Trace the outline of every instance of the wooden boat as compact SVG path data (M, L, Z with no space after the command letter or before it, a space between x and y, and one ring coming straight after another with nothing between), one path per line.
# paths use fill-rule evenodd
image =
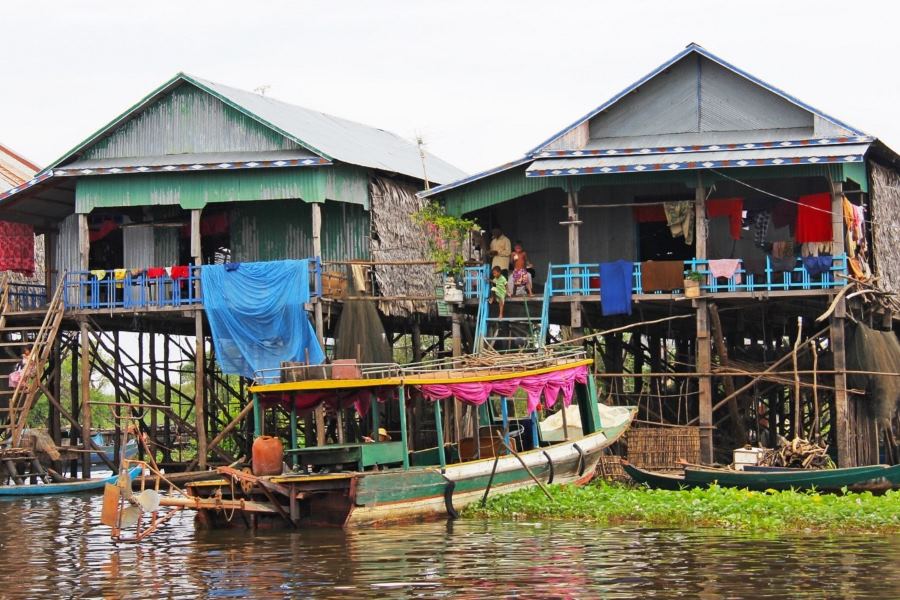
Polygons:
M581 485L591 480L603 449L625 434L636 413L635 407L608 407L598 404L595 383L588 368L592 362L580 352L561 356L519 355L498 365L484 366L485 360L458 360L407 366L361 366L351 379L323 379L273 383L271 375L252 388L257 437L262 434L263 411L279 404L291 413L292 442L285 452L288 461L296 465L293 471L271 476L258 476L226 467L219 468L221 479L187 484L188 498L162 498L159 505L197 510L197 523L207 527L255 527L352 526L458 515L457 511L485 497L545 483ZM549 444L542 443L535 413L519 418L508 413L506 398L500 399L500 415L495 415L494 400L478 404L479 435L428 448L411 448L407 436L405 397L412 389L432 400L437 440L445 439L441 403L433 398L459 397L454 386L466 383L468 390L505 388L507 394L548 381L571 381L572 401L580 407L582 437ZM296 444L298 415L334 398L343 398L342 408L371 395L398 403L392 412L400 418L397 440L301 447ZM371 411L366 422L376 439L381 423L380 411Z
M74 480L58 483L0 486L0 497L15 497L36 496L98 492L103 490L106 484L116 484L119 475L113 475L109 477L84 480ZM132 479L141 475L142 467L135 467L129 470L129 477Z
M882 471L878 473L878 477L848 486L851 491L900 489L900 465L895 465L886 468ZM744 470L750 472L800 472L809 471L801 468L764 466L752 465L745 465Z
M621 463L625 471L635 483L645 485L653 489L674 490L686 489L692 486L685 481L684 475L675 473L671 474L650 471L639 468L623 460Z
M91 461L92 465L102 465L106 464L101 457L101 452L111 464L114 460L115 453L114 445L108 442L100 432L93 436L93 440L99 450L91 453ZM122 452L124 457L130 459L135 457L138 453L138 443L136 439L132 438L126 442Z
M820 470L809 470L799 469L768 471L738 471L727 469L706 468L691 466L685 467L684 476L687 483L699 486L715 483L723 487L735 487L758 491L764 491L768 489L782 490L797 489L838 490L845 487L889 476L893 477L895 468L884 465Z

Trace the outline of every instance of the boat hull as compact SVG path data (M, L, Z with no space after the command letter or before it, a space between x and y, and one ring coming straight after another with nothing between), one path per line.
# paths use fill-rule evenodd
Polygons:
M758 491L773 490L805 489L832 490L884 477L892 471L883 465L823 470L758 471L754 472L717 469L685 468L685 482L695 485L709 485L715 483L723 487L735 487Z
M109 477L69 482L46 484L4 486L0 487L0 497L19 497L85 493L102 491L107 483L112 484L116 483L119 475L113 475ZM128 473L132 479L140 475L142 471L141 467L135 467Z
M276 528L298 526L327 526L344 527L369 526L407 521L454 517L468 505L481 501L488 489L490 497L537 485L528 470L542 483L583 485L592 479L603 450L621 437L627 430L634 415L633 411L627 422L586 436L580 439L520 453L521 461L512 455L448 465L444 471L436 467L426 467L312 476L297 475L266 478L268 482L284 487L288 495L302 500L294 508L288 501L279 512L254 513L236 518L224 510L198 509L197 522L199 526L210 528L232 527ZM200 482L188 488L199 497L231 497L231 482Z

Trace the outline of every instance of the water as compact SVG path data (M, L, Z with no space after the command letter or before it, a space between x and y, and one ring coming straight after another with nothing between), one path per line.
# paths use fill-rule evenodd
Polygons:
M113 545L105 528L98 525L101 498L84 496L0 501L0 598L220 598L355 597L438 598L442 597L599 598L900 598L900 535L823 536L819 535L756 536L711 530L606 528L571 522L538 523L534 522L501 523L466 520L344 532L337 530L255 533L194 531L192 516L186 512L142 545Z

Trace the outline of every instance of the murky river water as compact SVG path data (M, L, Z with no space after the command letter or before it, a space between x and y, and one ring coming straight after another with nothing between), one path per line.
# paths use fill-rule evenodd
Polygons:
M345 532L337 530L263 533L195 531L190 514L180 516L150 540L138 546L111 544L106 527L98 526L101 498L81 496L34 500L0 501L0 598L186 598L383 597L660 598L683 597L712 598L900 598L900 536L793 536L765 537L706 530L605 528L576 523L515 523L460 521Z

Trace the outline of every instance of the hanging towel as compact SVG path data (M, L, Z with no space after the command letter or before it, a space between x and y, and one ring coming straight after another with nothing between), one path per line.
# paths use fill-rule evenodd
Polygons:
M765 245L771 220L771 212L767 210L762 210L755 215L754 222L754 244L762 249Z
M642 288L644 292L663 291L670 291L676 289L680 289L684 287L684 265L682 261L646 261L641 264L642 284Z
M831 193L820 193L802 196L798 200L799 204L797 212L796 239L797 243L833 241L831 211Z
M728 199L724 199L708 200L706 208L708 218L723 217L727 216L729 219L729 229L732 239L736 240L740 239L743 215L743 198L732 198Z
M96 269L90 271L90 274L96 278L97 280L101 280L105 279L107 275L107 270Z
M764 256L755 255L750 257L741 259L745 271L749 274L758 275L764 277L766 272L766 257Z
M708 263L711 274L714 278L722 277L729 278L734 277L735 283L740 284L742 280L741 274L737 272L741 263L740 259L719 259L717 260L709 260Z
M792 271L796 265L796 256L794 253L794 245L793 241L775 241L773 245L771 258L773 271L779 272Z
M116 282L116 287L119 289L123 288L122 283L128 273L128 269L115 269L113 272L114 278Z
M631 315L632 309L631 300L632 278L633 266L631 262L622 260L600 264L599 268L602 283L600 291L602 315L606 316L624 314Z
M668 202L664 203L664 209L668 226L673 237L678 237L683 236L686 244L689 245L693 244L694 230L694 205L693 201L680 201L676 202Z
M819 255L817 256L807 256L802 259L803 264L808 273L812 276L816 276L831 270L833 263L833 257L830 255Z
M165 276L166 272L164 268L156 267L148 268L147 273L148 278L154 279Z
M171 277L174 279L184 279L188 278L189 274L189 266L173 266L171 269Z

